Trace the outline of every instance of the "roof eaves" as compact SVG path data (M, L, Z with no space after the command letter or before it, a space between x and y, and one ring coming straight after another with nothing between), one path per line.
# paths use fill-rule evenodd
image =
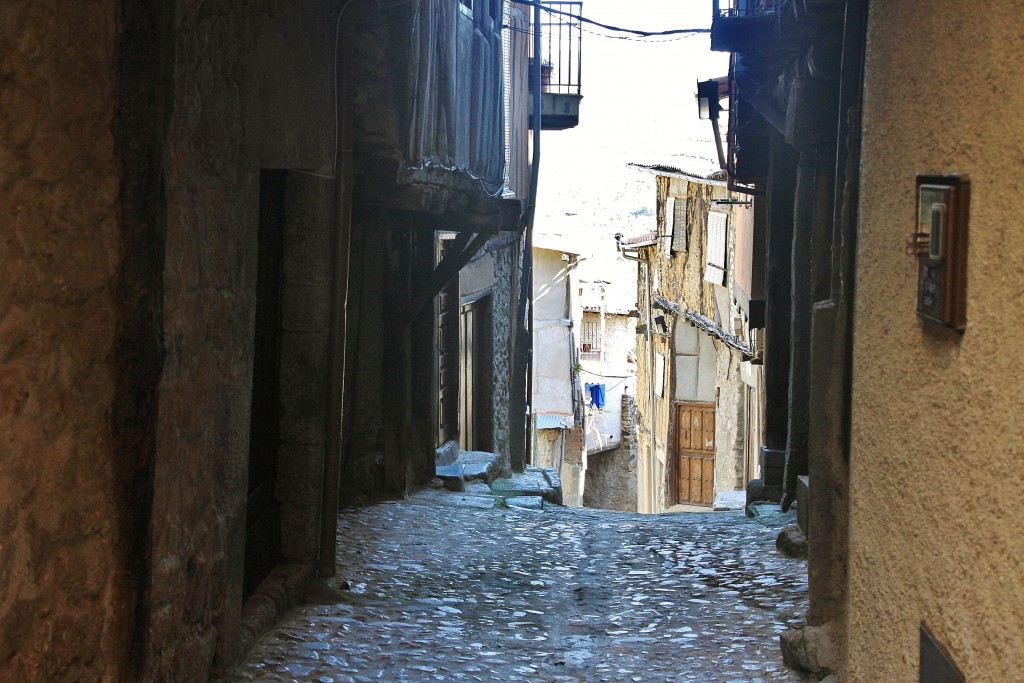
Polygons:
M622 237L619 241L620 246L627 248L635 248L654 245L657 241L659 236L656 232L651 231L632 237Z
M632 162L628 165L639 170L657 175L686 179L695 182L724 187L728 185L725 170L720 170L714 171L706 175L691 172L671 166L655 164L644 164Z
M742 353L746 360L752 359L755 354L749 344L734 334L727 332L714 321L692 309L688 308L683 311L680 305L667 299L660 295L655 295L652 302L656 307L673 315L678 315L682 312L683 317L700 329L711 336L717 338L728 346Z

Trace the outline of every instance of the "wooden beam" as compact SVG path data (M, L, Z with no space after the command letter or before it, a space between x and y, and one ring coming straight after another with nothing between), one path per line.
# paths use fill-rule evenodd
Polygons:
M458 236L452 248L457 249L461 246L461 251L451 251L432 272L427 280L423 293L410 309L408 314L405 318L404 323L407 327L421 314L423 310L474 256L495 233L491 232L477 234L465 233Z

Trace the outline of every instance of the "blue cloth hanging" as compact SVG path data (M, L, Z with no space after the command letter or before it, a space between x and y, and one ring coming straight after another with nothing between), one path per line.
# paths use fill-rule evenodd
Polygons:
M601 410L605 404L605 384L602 383L598 384L591 384L589 383L585 385L585 390L589 393L592 405Z

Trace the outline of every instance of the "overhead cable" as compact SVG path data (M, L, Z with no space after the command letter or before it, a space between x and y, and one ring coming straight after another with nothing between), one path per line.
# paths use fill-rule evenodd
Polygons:
M625 28L602 23L589 18L554 8L536 0L516 0L520 4L536 7L551 14L566 16L576 20L612 31L630 34L643 37L662 36L683 34L710 33L710 28L698 28L672 29L661 31L647 31Z

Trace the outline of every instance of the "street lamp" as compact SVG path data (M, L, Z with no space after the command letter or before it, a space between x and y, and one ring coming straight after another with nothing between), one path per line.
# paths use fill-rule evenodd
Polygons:
M711 121L715 137L720 169L727 169L721 134L718 123L719 114L722 109L720 105L721 89L721 79L711 79L697 82L697 96L699 119Z
M710 79L705 81L698 81L697 86L697 97L699 116L700 120L717 120L721 109L719 102L720 93L718 80L714 79Z

